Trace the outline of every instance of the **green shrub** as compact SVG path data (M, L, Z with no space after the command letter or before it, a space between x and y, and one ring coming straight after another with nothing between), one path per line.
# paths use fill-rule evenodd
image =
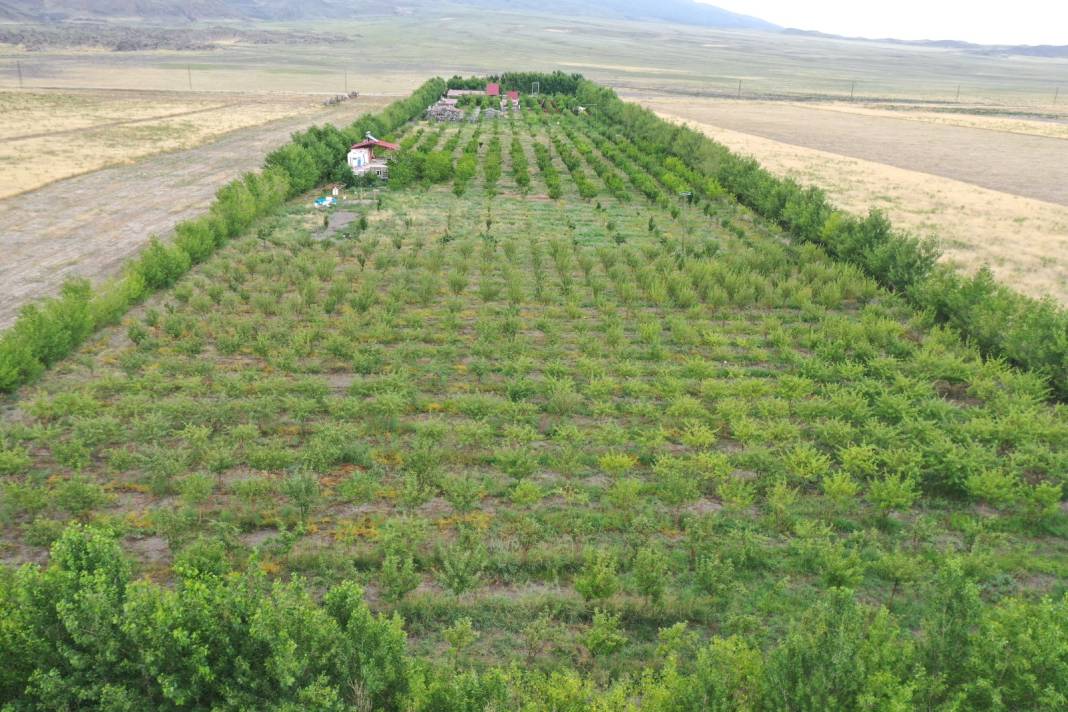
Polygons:
M282 493L297 507L302 525L306 525L311 508L318 502L321 493L318 479L308 473L292 473L283 480L281 488Z
M663 551L655 547L644 547L638 551L635 558L633 572L637 589L640 594L645 597L650 605L658 605L661 601L669 581L669 564L666 556Z
M464 513L471 511L483 495L483 487L481 481L474 476L456 475L443 480L442 487L446 499L457 512Z
M592 550L587 552L583 569L574 581L575 588L585 601L602 601L612 597L619 589L620 583L617 571L618 565L614 556L606 550Z
M44 371L45 365L35 356L29 343L19 337L13 329L0 336L0 392L11 392L24 383L34 379Z
M444 587L455 595L460 595L475 588L478 584L485 564L485 554L481 547L459 543L438 550L439 568L437 572L438 577Z
M180 222L175 228L176 235L173 243L190 257L191 262L195 264L203 261L213 253L221 241L221 237L216 234L212 220L208 218Z
M266 701L291 708L342 709L342 705L397 711L408 691L410 676L401 621L371 614L364 602L362 589L348 582L329 590L318 607L298 583L271 585L253 573L224 579L205 570L184 569L191 577L179 579L174 588L163 588L146 581L131 582L130 568L113 539L102 532L71 528L54 544L48 569L28 569L0 584L0 607L6 626L0 640L0 652L9 663L0 675L0 697L34 707L54 705L112 707L119 702L127 709L227 708L262 705Z
M432 183L436 183L448 181L453 176L453 165L451 155L445 152L435 152L429 154L426 159L423 170L426 179Z
M11 475L20 474L30 467L32 461L26 451L20 448L4 448L0 447L0 475Z
M379 579L382 587L383 596L388 602L396 603L402 600L405 596L419 585L421 579L415 568L413 558L409 555L390 553L385 556L383 560Z
M597 657L607 656L616 652L627 643L627 638L621 629L619 613L614 615L609 612L598 609L594 612L592 624L583 637L583 642L590 653Z
M873 480L869 486L868 498L881 510L886 513L893 511L904 511L909 509L918 496L915 484L912 480L900 476L896 474L892 474L880 479Z
M118 323L124 314L134 305L143 299L148 289L143 277L138 272L130 270L120 278L101 286L91 301L92 320L95 328Z
M794 626L783 642L769 654L764 669L760 709L786 709L815 712L825 710L855 711L877 709L902 711L912 709L915 665L912 647L885 611L879 611L873 616L856 602L850 590L833 590L826 602L819 605Z
M94 327L90 305L91 290L87 280L72 280L64 284L58 297L24 307L15 325L0 338L0 390L10 390L40 374L43 369L71 353L92 331Z
M301 458L305 466L314 472L325 473L337 466L347 464L368 467L372 464L369 446L361 439L359 431L352 427L341 425L327 425L312 435L308 440L301 454Z
M176 245L166 246L155 237L150 240L149 246L143 250L140 257L133 267L143 280L147 288L154 290L173 285L176 281L188 271L191 265L190 256L182 249Z
M997 507L1007 506L1015 502L1019 496L1019 483L1016 478L1002 470L996 469L991 469L975 473L966 480L965 487L968 493L975 498Z

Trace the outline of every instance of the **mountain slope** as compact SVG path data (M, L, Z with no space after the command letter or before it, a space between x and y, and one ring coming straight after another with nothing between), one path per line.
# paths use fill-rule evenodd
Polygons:
M416 0L397 2L386 0L212 0L0 0L0 19L15 21L53 21L75 19L201 20L220 19L286 20L317 19L351 19L366 15L439 13L451 5L495 11L519 10L566 16L595 16L600 18L663 21L710 27L775 30L776 26L759 19L733 13L689 0L544 0L455 0L451 3Z
M519 9L546 13L568 15L579 15L636 20L655 20L710 27L748 29L779 30L778 26L758 18L735 13L713 6L686 0L591 0L584 2L569 0L475 0L474 4L479 4L497 8Z
M1011 55L1056 58L1068 58L1068 45L993 45L979 44L956 40L905 40L890 38L871 38L846 36L793 28L788 28L781 31L785 34L843 41L891 44L938 49L944 49L986 55Z

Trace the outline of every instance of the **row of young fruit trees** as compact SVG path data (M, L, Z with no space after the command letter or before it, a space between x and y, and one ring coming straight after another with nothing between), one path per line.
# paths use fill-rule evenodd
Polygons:
M740 635L700 637L681 623L643 632L647 665L607 678L585 663L542 670L523 665L470 667L461 663L476 634L466 618L446 630L452 656L436 661L412 655L400 616L373 612L356 583L333 585L318 599L299 581L272 581L261 566L241 573L215 573L194 554L178 563L171 586L136 578L115 537L93 527L72 526L56 539L48 566L0 569L0 710L73 709L473 710L697 712L707 710L1059 710L1068 708L1068 600L994 595L975 584L972 558L940 562L920 605L905 625L884 604L860 599L853 590L859 558L828 545L813 555L830 560L828 592L763 647ZM513 184L521 197L582 200L648 206L649 218L639 245L617 225L605 225L609 243L587 252L562 236L578 231L574 223L559 226L560 239L528 245L529 261L508 241L503 291L491 278L493 215L486 207L479 299L520 305L527 296L507 276L528 268L536 302L585 290L594 302L611 293L625 311L647 302L679 310L669 325L672 340L690 340L683 316L701 305L767 306L791 290L834 305L866 290L861 277L819 292L820 267L809 268L809 284L781 287L759 277L762 267L782 267L782 254L725 255L717 272L717 243L697 235L676 243L661 235L661 225L693 213L744 242L748 233L720 214L720 204L738 202L803 246L791 255L841 259L916 310L917 329L945 324L988 356L1024 369L1040 400L1068 397L1068 316L1050 303L1030 301L993 282L987 272L968 279L938 265L933 246L897 232L877 213L861 218L836 210L820 191L778 178L689 129L669 124L577 75L525 73L488 78L521 90L538 81L545 96L524 99L523 118L489 120L460 130L412 124L447 88L484 87L487 78L431 80L405 99L346 128L323 127L302 132L267 158L264 170L223 187L207 216L179 224L173 242L154 241L119 278L98 287L70 282L59 298L29 307L0 341L0 391L16 391L157 290L167 289L226 244L327 180L352 180L343 161L348 146L366 134L399 137L401 149L391 164L391 191L450 190L454 197L495 203ZM922 495L997 500L1011 489L1021 526L1057 540L1061 485L1053 478L1009 484L995 473L960 479L930 475L876 479L872 451L846 447L840 472L831 472L829 457L801 443L785 456L791 470L809 474L844 511L857 496L856 478L870 478L868 496L882 512L879 525L891 529ZM621 587L620 561L600 549L583 558L572 575L589 623L583 645L595 658L624 646L619 616L605 604ZM415 254L402 258L361 239L360 271L415 275L407 295L388 295L433 305L441 285ZM639 545L625 572L648 608L660 606L670 572L657 549ZM676 527L695 497L693 472L669 457L655 462L655 496L670 506ZM382 593L399 601L419 582L410 550L387 550L381 563ZM610 496L631 509L641 489L627 474L645 456L608 452L597 459L598 468L617 479ZM1054 451L1063 445L1054 407L1042 423L999 420L1019 427L996 436L1025 452L1028 437ZM540 496L527 478L536 465L522 450L494 452L495 464L519 481L510 495L518 503ZM472 554L461 544L442 557L442 584L459 595L470 587ZM731 558L694 553L693 576L713 591L729 586ZM327 433L306 456L308 467L367 458ZM380 392L367 401L386 436L394 434L403 404ZM770 518L785 528L797 494L787 485L769 487ZM664 356L660 323L639 319L636 339L653 361ZM346 300L356 312L367 312L381 297L372 289L342 290L325 307L327 313ZM963 471L970 449L924 453L932 472ZM502 342L522 329L515 312L504 312L476 325ZM912 558L881 558L894 585L889 599L916 577ZM568 413L578 396L564 378L550 383L547 411ZM752 489L725 477L721 498L740 511L752 505ZM748 416L743 399L724 399L722 414L742 440ZM286 496L310 506L314 484L298 474L284 480ZM355 353L339 338L327 347L371 372L382 353ZM478 495L450 480L444 491L455 510L468 513ZM23 471L29 456L0 444L0 476ZM707 449L715 434L693 423L681 437L686 446ZM251 296L265 314L315 303L315 296L292 303ZM467 291L469 274L455 269L443 278L453 298ZM840 325L842 333L877 339L878 324ZM527 633L533 650L547 641L549 625L535 621ZM170 323L180 346L182 313L155 315L165 334ZM623 327L609 325L602 348L623 349ZM448 254L453 266L475 257L474 239ZM677 395L670 406L683 415L701 410L691 399ZM868 407L843 398L835 404L847 419ZM516 378L513 404L522 402L535 386ZM153 341L147 329L137 325L128 334L137 345ZM285 460L280 453L257 452L265 468ZM460 329L450 305L442 328ZM888 411L909 405L873 396ZM737 541L739 563L752 542ZM490 408L473 397L462 409ZM844 375L853 365L844 357L835 359ZM262 269L286 269L263 257ZM705 451L712 470L723 462ZM784 425L782 438L799 439Z

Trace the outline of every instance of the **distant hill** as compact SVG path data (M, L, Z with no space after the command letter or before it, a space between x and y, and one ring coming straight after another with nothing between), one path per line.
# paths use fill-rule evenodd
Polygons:
M182 19L191 21L202 18L238 17L239 15L226 6L230 4L225 0L0 0L0 20L54 22L79 19L133 19L142 20L165 19Z
M981 55L1014 55L1053 58L1068 58L1068 46L985 45L953 40L909 40L851 37L793 28L784 29L762 19L732 12L693 0L0 0L0 22L37 23L136 21L158 25L234 20L257 21L350 20L371 16L440 16L454 10L512 11L564 18L593 17L604 19L668 22L711 28L759 30L841 41L879 43L950 50Z
M955 40L904 40L889 38L874 38L852 37L792 28L782 30L784 34L858 42L890 44L961 51L975 54L1005 56L1010 55L1052 58L1068 58L1068 45L984 45Z
M590 16L636 20L654 20L708 27L735 29L753 29L777 31L781 27L758 18L731 12L714 6L686 0L474 0L466 4L480 5L495 9L511 9L569 16Z
M0 20L48 22L91 19L106 20L132 19L146 21L191 21L233 19L267 20L352 19L369 15L439 13L451 6L464 6L501 11L512 10L570 17L593 16L601 18L663 21L719 28L778 30L777 26L759 19L688 0L453 0L449 2L430 0L191 0L0 0Z

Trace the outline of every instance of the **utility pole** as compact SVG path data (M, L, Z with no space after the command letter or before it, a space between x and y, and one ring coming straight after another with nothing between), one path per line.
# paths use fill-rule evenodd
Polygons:
M347 68L344 73L344 81L345 93L347 96L348 92L348 77Z
M1059 95L1059 87L1055 87L1055 93L1053 101L1053 105L1056 105L1058 101Z
M958 84L957 90L956 93L956 97L955 101L959 103L960 97L961 86Z
M738 89L737 96L739 100L741 98L742 90L742 81L743 80L739 79L738 85Z
M850 96L850 97L851 102L854 98L854 97L856 82L854 79L852 82Z
M23 87L23 75L20 61L16 60L16 64L18 77L18 83L20 91Z
M187 65L187 71L188 87L191 92L192 90L191 65Z

